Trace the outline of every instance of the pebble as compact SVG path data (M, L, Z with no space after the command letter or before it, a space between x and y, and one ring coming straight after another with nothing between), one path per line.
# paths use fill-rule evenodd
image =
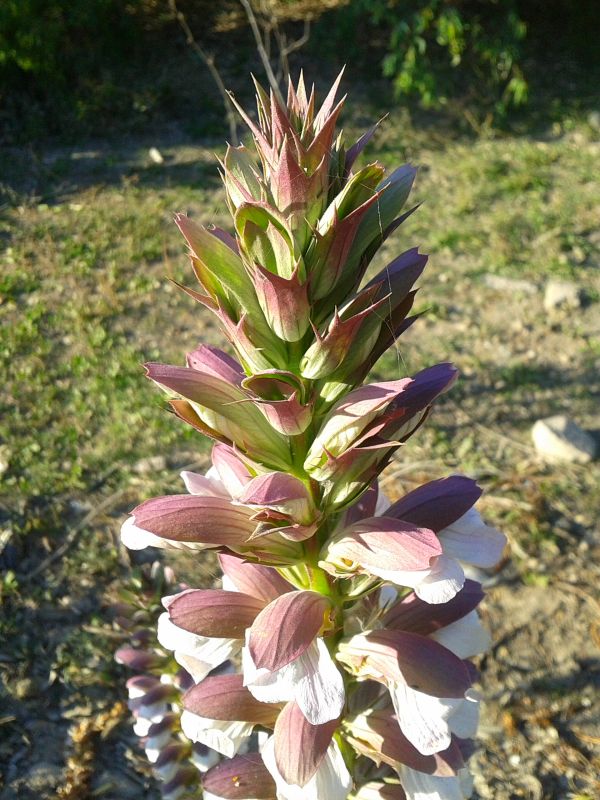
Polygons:
M544 308L547 312L551 312L563 309L578 309L581 305L581 292L578 285L567 281L551 280L546 285L544 295Z
M550 462L558 462L562 461L578 463L588 463L593 460L596 454L597 447L595 439L565 415L558 415L537 421L533 426L531 434L534 445L539 455Z
M92 504L86 501L81 501L77 499L71 499L68 504L71 512L76 515L81 516L89 513L93 508Z
M160 165L164 163L164 157L158 148L154 147L151 147L148 152L148 154L153 163Z

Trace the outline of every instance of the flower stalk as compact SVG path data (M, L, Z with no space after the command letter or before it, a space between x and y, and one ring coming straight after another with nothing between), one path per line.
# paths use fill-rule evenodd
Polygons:
M296 86L290 82L286 105L257 85L257 123L238 105L255 147L229 147L220 166L232 223L230 232L203 225L177 214L199 288L181 288L215 316L231 350L201 345L187 356L186 366L147 364L147 375L164 391L177 417L214 441L212 465L206 475L182 473L187 493L151 499L134 509L122 529L122 540L129 548L216 550L223 575L221 588L187 589L163 597L157 639L190 678L180 702L180 729L187 739L221 755L201 779L206 800L424 800L468 798L465 766L477 722L478 698L472 687L476 674L468 660L489 645L475 610L483 595L480 585L466 578L464 566L490 567L502 557L504 535L485 525L474 506L481 493L475 482L459 475L428 483L391 504L378 490L378 478L398 449L425 423L437 398L450 389L458 374L452 364L438 364L409 377L365 384L371 368L414 322L415 285L428 260L413 247L365 282L365 276L379 247L415 209L404 209L416 174L409 164L388 173L380 162L354 167L373 130L348 148L335 127L345 99L337 100L340 76L317 111L314 88L308 93L302 75ZM192 751L178 745L162 757L183 766ZM151 682L137 688L166 703L165 685ZM199 793L182 773L182 787L194 797ZM149 669L154 662L139 656L135 663ZM229 662L234 672L218 672Z

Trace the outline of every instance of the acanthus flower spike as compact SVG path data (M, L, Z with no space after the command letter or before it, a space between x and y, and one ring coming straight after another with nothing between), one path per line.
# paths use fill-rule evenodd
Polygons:
M154 650L147 647L148 631L118 649L117 661L142 672L127 684L137 729L162 780L164 798L199 797L199 770L204 800L464 800L470 792L466 765L477 728L480 700L471 658L487 650L490 641L476 610L484 594L468 569L489 569L502 557L506 537L484 523L475 506L482 492L472 479L456 475L427 483L390 504L378 488L378 478L396 452L426 421L435 403L455 382L458 370L448 362L408 375L364 384L377 361L422 315L412 310L427 257L410 244L377 273L365 276L378 249L418 207L406 205L417 171L410 163L390 171L380 162L357 162L377 125L347 149L336 126L346 98L338 99L341 73L319 109L303 78L289 84L286 105L256 82L257 120L253 120L234 102L248 126L255 146L228 147L219 163L232 225L219 229L177 214L199 288L180 288L215 317L231 351L203 344L187 354L185 365L146 364L147 376L163 390L176 417L214 441L209 470L203 474L186 470L181 475L186 492L140 502L122 527L122 542L132 549L191 550L196 559L212 549L222 573L222 583L201 588L165 585ZM171 672L156 674L165 659Z

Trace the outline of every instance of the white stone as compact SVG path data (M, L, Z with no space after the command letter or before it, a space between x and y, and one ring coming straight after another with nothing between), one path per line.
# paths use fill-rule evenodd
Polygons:
M155 147L151 147L148 152L150 158L154 163L159 165L164 163L164 158L162 154L159 149Z
M595 439L565 415L559 415L542 420L537 420L532 429L532 438L537 452L547 460L553 462L564 461L580 463L588 463L595 457L597 448Z
M546 311L550 312L565 308L574 309L581 307L581 295L580 288L575 284L567 281L551 280L546 285L544 297L544 307Z

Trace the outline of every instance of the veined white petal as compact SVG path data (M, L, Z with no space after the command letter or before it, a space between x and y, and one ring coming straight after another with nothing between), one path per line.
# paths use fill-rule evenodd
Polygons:
M491 644L491 638L488 632L481 623L476 610L473 610L462 618L432 633L431 637L463 660L486 652Z
M251 656L248 644L249 638L249 630L246 630L246 645L242 649L242 661L243 683L258 701L269 703L286 702L294 698L294 683L295 665L294 661L279 670L272 672L265 668L257 668Z
M230 721L214 720L202 717L184 709L181 715L181 724L182 730L186 737L194 742L199 742L229 758L236 755L245 739L252 734L253 723Z
M148 531L136 526L134 516L129 516L122 525L120 534L123 545L132 550L140 550L150 546L163 549L169 546L165 539L163 539Z
M506 536L496 529L485 524L479 513L475 508L471 508L463 516L439 533L439 538L445 553L453 557L479 567L488 568L495 566L501 558L506 542Z
M212 466L205 475L183 470L180 475L188 492L193 495L204 496L229 497L225 489L219 479L218 474Z
M379 489L376 504L374 516L379 516L384 515L385 511L390 507L391 503L389 499L386 494Z
M257 700L268 703L285 702L294 699L310 724L318 725L339 717L343 709L345 698L343 679L331 657L323 639L319 637L314 640L303 654L278 670L272 672L264 668L258 669L252 659L248 646L244 647L242 653L242 661L244 684Z
M460 781L464 796L466 800L471 797L474 787L474 783L473 778L467 767L465 767L458 771L458 776Z
M371 781L368 783L363 785L353 796L353 800L381 800L381 791L385 786L385 784L379 781Z
M196 749L192 749L192 753L189 757L189 761L201 772L205 772L220 761L220 757L216 750L207 747L205 752L199 753ZM208 797L206 791L204 794L204 798Z
M175 660L188 671L196 683L202 680L210 671L238 653L241 647L242 641L237 639L204 637L185 631L172 623L167 612L159 616L157 631L157 637L160 644L167 649L174 651Z
M195 551L207 549L207 544L196 542L182 542L163 538L156 535L139 527L135 523L135 518L130 515L121 527L121 541L128 549L139 550L149 547L153 547L163 549L169 549L190 550Z
M140 737L144 737L147 735L150 728L154 723L150 720L142 717L137 717L133 726L133 730L136 735Z
M456 708L452 713L449 719L449 726L452 733L461 738L470 738L475 736L479 722L480 703L481 697L479 693L473 689L469 689L465 694L465 698Z
M137 704L131 709L138 720L141 718L147 720L152 724L160 722L169 711L167 703L163 701L158 702L153 704L147 705L144 704L138 705Z
M465 577L462 568L458 562L454 559L442 554L431 559L431 566L424 570L398 570L369 567L369 572L396 585L413 588L418 597L426 602L433 604L444 603L452 599L464 585Z
M345 701L345 693L343 679L330 654L322 638L318 637L311 645L297 660L302 666L304 673L298 682L295 699L309 723L317 725L336 719L341 715Z
M464 800L469 796L464 794L460 778L458 776L439 777L419 772L402 765L399 773L402 785L407 796L407 800Z
M455 559L443 554L432 559L432 564L428 574L421 582L414 586L415 593L420 599L431 604L439 604L448 602L462 589L465 579L464 573L459 563Z
M415 690L411 688L403 681L389 686L390 693L401 731L420 753L428 756L447 748L451 742L451 731L449 719L458 706L465 701L461 698L437 698Z
M144 743L144 750L150 763L154 763L157 759L162 749L171 740L172 734L171 730L167 729L153 737L149 737Z
M295 784L291 785L284 781L277 767L274 749L274 737L270 736L262 750L261 754L266 767L271 774L276 784L278 800L346 800L348 793L352 787L352 780L337 744L334 740L330 743L326 754L313 777L302 787Z
M223 573L222 580L222 589L228 591L238 591L234 583L231 578L227 575Z

